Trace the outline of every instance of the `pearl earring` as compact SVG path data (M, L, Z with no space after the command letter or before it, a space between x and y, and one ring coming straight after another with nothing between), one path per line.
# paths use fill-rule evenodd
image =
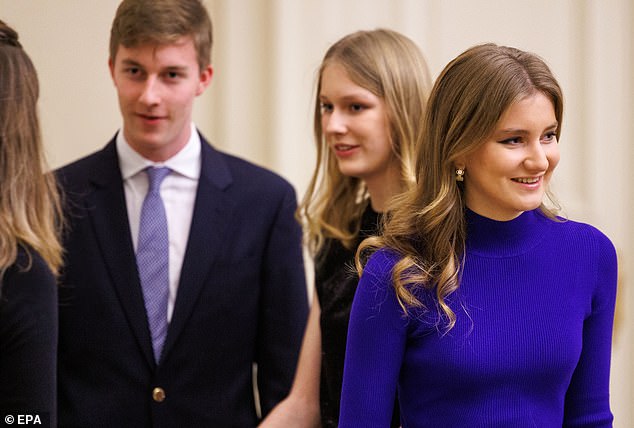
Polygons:
M457 168L455 172L456 175L455 178L456 181L460 182L464 181L464 169L460 168Z

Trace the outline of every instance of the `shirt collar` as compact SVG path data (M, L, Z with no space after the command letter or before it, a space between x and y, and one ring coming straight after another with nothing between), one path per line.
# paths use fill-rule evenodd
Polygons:
M201 165L201 140L194 124L191 122L191 131L189 140L185 146L176 154L164 162L159 163L148 160L132 149L125 139L123 132L119 131L116 138L116 146L122 177L124 181L150 166L167 166L174 172L186 177L196 180L200 177Z

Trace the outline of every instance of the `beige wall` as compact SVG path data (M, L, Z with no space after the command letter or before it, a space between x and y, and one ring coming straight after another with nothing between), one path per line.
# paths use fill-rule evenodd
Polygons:
M435 76L452 57L474 44L489 41L530 50L544 57L560 80L566 96L566 110L561 144L562 160L554 179L555 190L571 218L594 224L610 236L620 252L622 277L613 358L612 399L616 427L630 426L634 416L634 332L632 279L634 266L634 228L629 214L634 210L634 153L629 138L633 135L634 89L631 81L634 74L634 6L630 0L519 0L512 2L488 0L207 0L215 27L214 61L215 73L210 89L199 100L194 114L198 125L216 146L272 168L288 178L302 194L308 180L314 158L311 136L311 110L314 73L326 48L344 34L359 29L390 27L411 36L422 47ZM0 0L0 17L17 28L39 71L42 88L40 108L45 140L52 166L59 166L104 145L120 124L117 103L107 69L107 49L109 26L119 0Z

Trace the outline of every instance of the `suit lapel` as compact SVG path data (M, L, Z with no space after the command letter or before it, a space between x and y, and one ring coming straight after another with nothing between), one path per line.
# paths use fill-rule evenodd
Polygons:
M88 197L86 202L96 238L113 283L114 287L131 328L149 364L155 365L143 299L136 264L136 259L131 238L124 191L115 145L113 141L106 146L94 167L95 173L91 180L95 190Z
M225 238L226 224L230 219L233 208L233 201L227 196L225 189L230 186L232 179L228 166L222 156L209 145L201 136L202 149L201 154L201 172L196 195L193 217L182 268L178 291L173 314L163 352L163 358L167 355L185 326L186 321L189 317L208 276L210 268L221 249Z

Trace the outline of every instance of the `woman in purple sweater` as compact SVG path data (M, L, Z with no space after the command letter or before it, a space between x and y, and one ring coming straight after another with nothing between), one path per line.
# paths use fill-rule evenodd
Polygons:
M359 251L366 263L354 300L350 320L341 405L340 427L388 427L397 393L403 427L512 427L611 426L613 418L609 407L609 370L617 272L616 252L608 238L592 226L557 217L546 188L558 162L563 106L562 91L547 65L535 54L487 43L467 50L446 66L431 92L419 155L417 186L404 195L388 220L382 236L366 240Z

